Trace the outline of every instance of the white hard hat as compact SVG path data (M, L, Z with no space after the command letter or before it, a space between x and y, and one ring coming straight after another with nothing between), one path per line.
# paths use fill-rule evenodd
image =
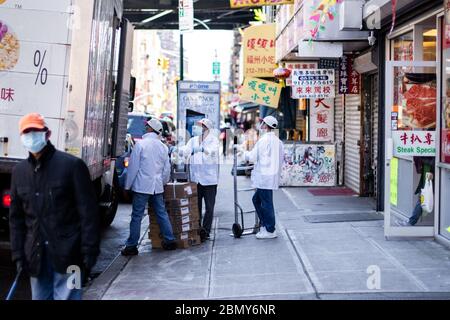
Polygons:
M268 116L264 118L263 121L265 123L270 127L273 129L276 129L278 126L278 122L276 118L272 116Z
M163 132L163 128L162 123L158 120L159 119L153 118L146 123L159 135Z
M212 121L206 118L203 119L198 122L198 123L202 125L203 125L210 130L213 129L213 125Z

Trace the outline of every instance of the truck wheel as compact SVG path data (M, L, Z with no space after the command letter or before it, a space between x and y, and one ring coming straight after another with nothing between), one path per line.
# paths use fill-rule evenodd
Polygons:
M109 204L101 207L100 206L101 223L102 227L107 227L111 225L116 215L119 203L119 183L118 178L115 172L113 179L113 186L107 186L102 197L102 202Z

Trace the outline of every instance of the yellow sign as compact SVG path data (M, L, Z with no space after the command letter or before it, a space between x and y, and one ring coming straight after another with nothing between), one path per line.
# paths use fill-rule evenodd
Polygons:
M254 102L254 103L274 108L278 108L279 99L282 87L281 84L260 79L254 78L247 78L244 83L240 91L240 98L245 101Z
M244 30L243 44L244 50L244 76L247 77L261 77L259 78L273 77L273 71L277 68L275 55L276 53L275 39L276 35L276 24L264 24L262 25L257 25L249 27Z
M392 158L391 163L390 184L390 201L392 205L397 206L398 204L398 159L396 158Z
M268 6L273 5L290 4L294 4L295 0L230 0L230 6L233 8L249 7L258 6Z

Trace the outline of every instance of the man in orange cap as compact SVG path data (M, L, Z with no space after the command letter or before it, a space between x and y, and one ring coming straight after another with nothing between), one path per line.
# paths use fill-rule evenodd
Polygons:
M98 204L88 168L81 159L55 149L50 140L51 132L40 114L33 113L25 116L20 120L19 127L22 144L29 153L29 157L16 165L12 173L10 219L10 234L12 258L16 265L18 272L26 271L30 276L33 300L81 300L82 288L81 290L82 277L86 278L98 258L100 238Z

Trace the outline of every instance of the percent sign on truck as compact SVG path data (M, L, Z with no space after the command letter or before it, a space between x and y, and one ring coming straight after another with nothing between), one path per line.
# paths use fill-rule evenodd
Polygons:
M34 66L38 68L39 68L39 70L36 77L35 84L36 85L37 85L39 80L42 85L46 85L48 76L48 72L47 68L44 68L44 64L47 51L45 50L43 55L42 55L40 50L37 50L34 55Z

